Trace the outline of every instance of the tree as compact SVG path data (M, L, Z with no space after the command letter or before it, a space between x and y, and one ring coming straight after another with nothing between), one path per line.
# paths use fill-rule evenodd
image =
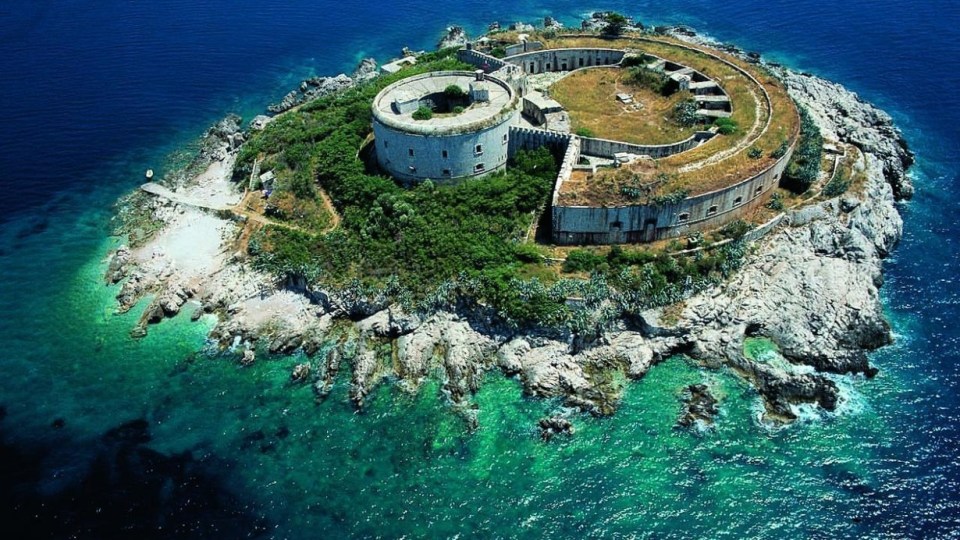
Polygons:
M628 23L627 18L621 14L612 12L607 14L605 18L607 25L603 30L603 34L609 36L619 36L622 34Z

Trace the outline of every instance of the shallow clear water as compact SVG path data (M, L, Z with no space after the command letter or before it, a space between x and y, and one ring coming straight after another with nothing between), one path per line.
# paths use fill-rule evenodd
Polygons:
M83 537L196 535L302 537L332 536L605 537L955 537L960 535L958 399L958 204L951 193L958 187L958 112L945 99L960 83L959 8L948 2L849 2L827 7L815 2L661 3L605 3L649 21L691 23L706 32L844 83L892 112L918 154L916 200L904 207L906 237L887 265L884 301L898 340L871 357L882 373L875 379L839 378L847 399L835 415L809 410L795 426L773 430L757 422L761 406L754 391L729 372L702 372L676 357L628 386L620 412L603 420L574 413L575 437L541 443L535 420L560 408L557 402L527 399L513 380L490 374L476 398L480 428L474 433L444 401L434 380L415 395L382 385L361 414L347 402L345 380L325 402L316 404L310 388L288 385L289 371L298 358L276 358L245 369L202 350L211 319L191 324L185 316L164 323L138 342L127 336L138 314L113 315L113 288L102 283L112 201L138 183L146 167L160 168L166 156L228 111L252 115L308 74L348 71L363 54L385 59L404 45L428 49L448 22L480 30L493 18L505 22L552 13L569 23L591 7L569 1L492 4L473 0L445 6L418 0L380 2L187 2L162 3L43 1L0 8L0 101L7 105L0 140L0 181L5 189L0 231L0 370L2 513L10 528L62 536L69 529ZM722 412L715 429L702 433L674 430L683 387L699 381L717 385ZM109 431L136 418L147 424Z

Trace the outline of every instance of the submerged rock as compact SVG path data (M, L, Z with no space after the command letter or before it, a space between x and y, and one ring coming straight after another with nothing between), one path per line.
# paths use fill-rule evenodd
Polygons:
M717 400L710 392L708 387L703 384L695 384L687 387L683 400L684 406L680 417L678 421L678 425L684 427L689 427L699 422L703 425L708 426L712 425L714 421L714 417L718 414Z
M567 419L561 416L553 416L540 419L538 423L540 428L540 434L541 438L544 442L548 442L555 436L561 434L571 436L575 434L575 429L572 423Z

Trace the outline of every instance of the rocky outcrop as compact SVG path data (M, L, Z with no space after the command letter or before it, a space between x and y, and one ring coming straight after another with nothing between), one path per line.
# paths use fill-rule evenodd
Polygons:
M590 337L559 330L500 328L484 310L410 314L392 304L385 294L370 295L360 288L335 291L314 290L302 278L276 283L249 268L240 256L190 282L175 278L162 252L134 254L129 248L119 247L107 267L107 282L121 284L117 310L126 311L147 294L156 294L144 314L144 325L177 314L191 297L222 318L210 338L252 363L254 346L278 355L302 350L312 358L297 365L290 378L294 383L311 381L318 400L329 396L341 369L350 368L349 397L359 408L382 381L394 381L407 391L417 391L427 377L438 375L449 402L469 415L469 402L488 372L495 369L518 380L528 395L562 400L564 404L600 416L615 412L627 381L641 378L666 356L682 353L708 367L729 366L757 389L771 421L788 421L796 416L796 405L806 402L830 411L842 400L833 378L838 374L876 374L865 353L892 340L879 300L883 260L902 235L902 224L894 202L913 192L905 173L914 158L888 116L844 89L812 76L774 68L797 101L808 109L828 139L856 146L860 152L857 168L864 178L845 195L788 212L784 224L756 244L739 272L729 281L686 300L664 323L661 309L619 319ZM376 63L364 60L353 77L316 78L305 81L277 111L375 77ZM680 425L710 424L718 408L707 387L689 386ZM757 335L773 340L787 362L786 367L759 362L744 355L744 340ZM228 119L211 129L207 136L228 153L242 142L239 119ZM566 418L552 417L540 421L545 438L573 431ZM160 222L169 222L181 209L167 203L152 209Z
M468 37L464 29L459 26L449 26L446 30L443 36L439 41L436 48L439 50L454 47L460 47L464 46L469 42Z
M704 426L711 426L714 422L714 418L718 413L718 401L711 393L707 385L701 384L687 386L683 400L684 404L682 412L677 424L682 427L690 427L696 424Z
M900 131L895 127L891 118L887 113L862 100L857 94L849 91L840 85L809 74L797 73L781 67L775 71L786 85L790 93L811 111L824 136L829 139L845 141L855 145L864 153L874 156L882 168L883 175L892 188L895 199L909 199L913 193L913 187L905 172L914 162L914 157Z
M545 442L549 442L554 436L562 434L570 436L575 435L575 429L573 425L568 419L561 416L553 416L540 419L538 423L540 430L541 439Z
M592 13L590 17L581 21L581 30L589 32L603 32L607 30L610 25L609 18L614 12L601 11ZM626 21L620 29L619 32L638 32L643 31L644 26L630 17L625 17Z
M379 75L379 69L374 59L366 58L359 63L352 76L341 74L332 77L318 76L303 80L296 89L291 91L279 102L268 106L268 110L274 114L282 113L297 106L352 87L358 84L369 81Z

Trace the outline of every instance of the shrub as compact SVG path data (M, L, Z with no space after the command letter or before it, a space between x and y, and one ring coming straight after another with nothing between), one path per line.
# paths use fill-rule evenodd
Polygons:
M738 126L736 122L730 118L719 118L715 120L714 125L718 127L718 132L723 135L730 135L736 132L738 128Z
M584 127L580 127L575 132L577 136L591 138L596 137L594 133L591 129Z
M698 112L698 105L694 100L690 99L679 102L675 107L673 116L676 123L681 126L686 127L692 126L702 121L702 118Z
M654 92L665 96L672 94L675 89L667 75L661 71L649 68L642 64L629 68L628 74L626 81L632 84L650 89Z
M444 95L448 98L462 98L466 96L466 93L460 86L455 84L452 84L447 86L444 90Z
M783 186L799 194L807 191L816 180L820 171L823 152L823 138L819 129L806 109L799 106L801 120L800 137L796 148L784 172L783 179Z
M605 258L588 250L580 249L575 249L569 253L563 265L563 271L568 273L579 272L591 272L598 268L601 263L605 262Z
M430 108L425 106L420 106L412 115L412 119L420 121L430 120L433 116L433 112Z
M453 107L452 112L454 114L459 114L463 113L465 109L464 108L463 106L457 106Z
M743 220L736 220L729 223L718 231L720 237L738 240L744 237L753 227L751 224Z
M674 204L678 204L685 200L689 194L689 191L684 189L679 189L669 193L658 195L652 198L651 203L657 206L664 206Z
M748 157L752 159L760 159L763 155L763 151L758 147L751 147L747 153Z
M783 211L784 207L783 197L781 193L775 192L772 196L770 200L767 205L768 208L777 211Z
M832 198L843 194L850 188L850 181L840 174L836 174L824 187L822 191L822 195L827 198Z
M506 51L505 47L501 46L495 46L491 51L491 56L498 58L502 58L506 57Z
M786 154L789 149L789 143L787 140L783 140L777 149L771 152L770 156L773 158L778 159L782 157Z

